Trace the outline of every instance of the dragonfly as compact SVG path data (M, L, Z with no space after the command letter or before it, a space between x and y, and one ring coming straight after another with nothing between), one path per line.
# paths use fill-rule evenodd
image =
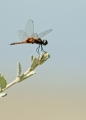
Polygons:
M34 22L30 19L29 19L26 25L25 30L26 31L20 30L17 31L18 35L21 40L21 42L16 42L9 44L11 45L24 44L38 44L39 45L36 50L39 55L39 49L41 46L41 51L44 52L45 52L43 49L43 44L44 46L48 44L48 42L49 41L40 39L45 36L47 34L53 30L51 29L50 29L40 33L41 34L34 33Z

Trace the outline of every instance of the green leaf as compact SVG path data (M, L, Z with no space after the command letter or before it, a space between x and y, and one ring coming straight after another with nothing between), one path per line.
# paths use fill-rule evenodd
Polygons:
M6 80L3 74L0 73L0 88L1 90L5 88L7 84Z
M19 76L21 74L22 70L21 64L18 62L17 65L17 76Z

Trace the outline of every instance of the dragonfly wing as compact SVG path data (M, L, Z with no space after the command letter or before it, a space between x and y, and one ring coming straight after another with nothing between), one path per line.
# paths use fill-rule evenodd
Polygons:
M30 37L31 38L32 37L36 39L38 38L38 34L37 33L33 33Z
M41 38L47 34L52 31L52 29L48 29L50 30L47 30L39 34L38 35L39 38Z
M18 30L17 32L19 37L21 40L22 41L26 40L29 36L28 37L27 33L22 30Z
M34 32L34 22L30 19L29 19L26 25L25 30L25 31L28 35L29 36L33 34Z

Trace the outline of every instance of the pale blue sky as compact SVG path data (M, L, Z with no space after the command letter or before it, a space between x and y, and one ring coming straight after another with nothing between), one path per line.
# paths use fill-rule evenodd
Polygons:
M51 57L48 61L41 66L36 69L37 74L36 74L29 79L23 82L19 85L19 84L14 88L20 89L24 89L25 85L27 87L26 89L31 86L31 91L32 89L36 89L38 90L43 89L50 90L57 93L57 91L68 92L77 92L84 95L86 92L86 0L32 0L2 0L4 1L0 1L0 71L5 74L8 83L15 79L16 71L16 65L18 60L21 64L23 69L23 72L29 68L30 64L30 55L34 55L38 56L35 50L37 47L37 45L22 45L10 46L9 44L16 41L20 41L17 34L17 30L24 30L28 19L32 19L34 21L35 31L35 32L39 33L45 30L49 29L53 29L53 31L45 36L44 39L47 39L49 43L44 49L45 50L49 53L50 53Z

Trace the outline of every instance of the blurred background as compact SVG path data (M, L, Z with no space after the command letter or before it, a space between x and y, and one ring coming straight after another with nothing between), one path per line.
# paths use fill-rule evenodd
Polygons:
M17 30L24 30L27 22L31 18L34 22L34 32L40 33L48 29L53 29L53 31L46 35L43 39L47 39L49 43L47 46L44 46L44 50L48 52L51 57L43 65L36 68L36 74L30 78L20 83L15 85L7 90L6 91L8 95L4 98L0 100L0 119L7 120L38 120L86 120L86 0L46 0L14 0L16 1L10 0L4 0L0 2L0 72L5 75L8 83L12 82L15 79L17 71L17 62L20 62L22 66L22 73L28 69L30 65L30 59L31 55L38 57L38 55L36 52L37 45L20 45L10 46L9 43L20 41L17 34Z

